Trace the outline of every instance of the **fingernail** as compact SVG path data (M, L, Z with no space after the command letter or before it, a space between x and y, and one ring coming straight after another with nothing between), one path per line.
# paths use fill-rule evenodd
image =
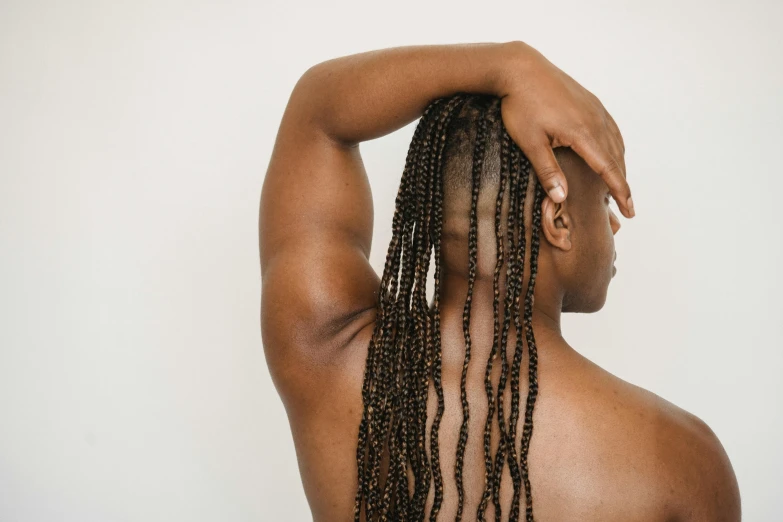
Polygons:
M627 199L626 203L632 217L635 216L635 212L632 198L630 195Z
M557 203L562 202L565 198L565 193L562 186L557 186L549 191L549 195L552 200Z

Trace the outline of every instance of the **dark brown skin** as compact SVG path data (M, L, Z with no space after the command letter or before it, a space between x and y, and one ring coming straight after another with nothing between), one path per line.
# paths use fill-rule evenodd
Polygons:
M268 367L288 414L306 495L315 521L351 521L357 484L356 453L364 364L374 325L379 278L369 263L373 224L372 195L357 143L390 133L416 119L431 100L458 92L490 93L501 97L504 124L530 160L546 189L558 184L572 194L565 200L554 191L543 203L542 235L533 319L539 355L538 390L529 460L536 521L667 521L734 522L740 520L740 498L732 466L718 438L702 420L672 404L599 368L567 344L560 332L560 312L593 312L602 308L613 273L614 237L621 225L608 204L613 195L625 217L632 217L620 132L597 99L525 43L502 43L398 48L350 56L318 64L302 76L288 102L263 187L259 223L262 282L261 327ZM455 449L462 413L459 398L464 346L462 315L467 286L467 194L445 194L441 310L445 411L440 430L441 465L444 472L444 501L439 520L453 520L457 501L453 473ZM478 278L474 286L471 328L473 351L467 385L471 414L465 464L465 520L473 520L484 485L482 436L487 406L483 377L493 335L494 212L480 210ZM512 489L507 466L501 489L503 516L507 518ZM492 208L498 187L482 189ZM434 414L435 393L430 389L428 419ZM523 369L520 384L523 402L528 378ZM509 347L516 341L513 326L509 333ZM495 520L491 502L486 519ZM496 386L501 364L494 364Z

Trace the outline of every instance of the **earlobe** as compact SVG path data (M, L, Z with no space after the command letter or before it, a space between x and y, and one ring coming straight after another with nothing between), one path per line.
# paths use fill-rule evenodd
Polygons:
M544 236L551 245L556 248L564 251L568 251L572 248L571 237L571 226L570 217L567 211L567 200L561 203L555 203L551 198L545 197L542 203L542 228Z

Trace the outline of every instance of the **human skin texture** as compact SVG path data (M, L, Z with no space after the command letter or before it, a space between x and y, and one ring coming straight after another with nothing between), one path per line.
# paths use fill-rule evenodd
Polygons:
M369 262L373 227L372 194L359 149L360 142L381 137L415 120L432 100L461 92L490 94L500 98L503 125L534 166L534 174L550 195L542 201L541 248L532 321L538 347L538 395L529 462L536 521L669 521L734 522L740 520L740 498L732 467L718 438L700 418L598 367L566 342L560 330L561 312L594 312L603 307L614 271L614 238L621 224L609 205L611 196L626 219L634 215L623 157L624 146L619 129L598 99L527 44L516 42L402 47L337 58L311 67L297 82L284 113L262 189L259 219L262 339L270 373L287 412L305 492L315 521L352 521L357 480L356 447L363 406L361 391L367 349L376 323L380 279ZM461 420L460 385L464 348L462 317L467 285L467 234L464 224L470 194L456 190L444 195L444 241L440 299L445 410L440 429L441 467L452 470ZM481 436L487 412L483 368L493 344L493 238L491 213L479 211L479 259L471 315L474 361L466 377L471 414L464 464L465 520L474 520L485 482ZM438 519L454 520L457 494L452 473L444 472L444 502ZM504 518L512 490L507 470L500 488ZM427 407L430 420L434 406L432 389ZM495 520L494 506L488 506L486 520ZM520 375L520 388L527 389L527 375ZM487 186L485 194L496 195L497 187ZM513 346L517 334L511 329L508 343Z

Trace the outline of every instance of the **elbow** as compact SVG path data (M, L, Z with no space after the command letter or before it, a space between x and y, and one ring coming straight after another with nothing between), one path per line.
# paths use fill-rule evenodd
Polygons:
M287 126L292 125L300 132L309 132L321 138L327 138L338 146L343 144L335 135L330 125L334 121L334 103L328 99L330 94L334 90L331 86L333 72L328 60L312 66L305 71L297 81L290 95L283 117L283 125Z

